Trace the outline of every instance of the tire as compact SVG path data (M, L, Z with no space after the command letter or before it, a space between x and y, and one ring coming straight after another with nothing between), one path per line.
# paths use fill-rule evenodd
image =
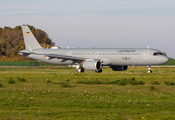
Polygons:
M84 68L79 68L78 67L77 72L80 73L84 72Z
M102 69L99 70L94 72L98 73L101 73L102 71Z
M84 68L81 68L81 72L84 72Z
M79 73L81 73L81 68L78 68L77 71Z

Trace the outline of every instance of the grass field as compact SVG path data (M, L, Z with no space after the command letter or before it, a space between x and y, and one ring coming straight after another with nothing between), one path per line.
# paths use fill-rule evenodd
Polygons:
M169 62L163 65L175 65L175 60L169 60Z
M138 120L142 119L149 120L159 119L162 120L168 120L175 119L175 68L152 68L153 73L149 74L147 72L147 67L129 67L128 71L116 72L108 68L104 68L102 73L97 73L89 71L85 71L85 73L76 73L75 68L61 67L52 67L48 68L38 67L27 67L25 68L0 68L0 119L4 120L33 119L49 120L59 119L94 120L114 120ZM142 84L132 84L138 82L142 80ZM120 84L125 81L127 85Z
M34 61L0 61L0 66L61 66L59 65L51 64L37 61L33 60ZM162 66L167 65L171 65L172 66L173 65L174 67L175 63L175 60L171 60L167 63L162 65Z

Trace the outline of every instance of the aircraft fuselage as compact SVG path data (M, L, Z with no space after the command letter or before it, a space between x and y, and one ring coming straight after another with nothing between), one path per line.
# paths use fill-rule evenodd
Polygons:
M154 49L139 49L141 48L133 49L129 49L123 48L119 49L111 48L113 49L104 48L102 49L37 49L32 51L35 53L37 53L41 55L29 54L21 54L23 55L30 58L40 61L53 64L68 65L73 65L80 64L75 60L52 58L51 59L45 55L47 55L47 54L68 56L85 58L90 59L95 59L103 61L102 64L103 66L116 65L133 65L137 66L150 65L157 65L166 63L169 59L164 55L154 55L154 53L157 53L161 51Z

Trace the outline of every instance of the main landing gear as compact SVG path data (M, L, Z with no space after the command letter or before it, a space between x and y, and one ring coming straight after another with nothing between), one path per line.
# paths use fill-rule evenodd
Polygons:
M77 65L76 68L78 73L80 73L84 72L84 68L79 65Z
M101 73L102 71L102 69L101 69L97 71L98 70L94 71L97 73Z
M77 72L80 73L84 72L84 68L79 68L78 67Z
M152 73L151 66L148 66L148 73Z
M80 73L84 72L84 68L80 65L77 65L76 68L78 73ZM98 73L101 73L102 71L102 69L97 70L94 72Z

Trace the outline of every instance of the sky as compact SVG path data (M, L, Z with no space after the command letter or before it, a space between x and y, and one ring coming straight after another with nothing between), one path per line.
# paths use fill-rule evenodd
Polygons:
M0 0L0 27L8 26L13 28L19 25L28 24L45 31L48 35L55 43L56 46L63 48L69 47L70 48L88 48L92 47L99 48L147 48L149 45L149 48L154 48L167 53L168 57L175 58L175 0L29 0Z

